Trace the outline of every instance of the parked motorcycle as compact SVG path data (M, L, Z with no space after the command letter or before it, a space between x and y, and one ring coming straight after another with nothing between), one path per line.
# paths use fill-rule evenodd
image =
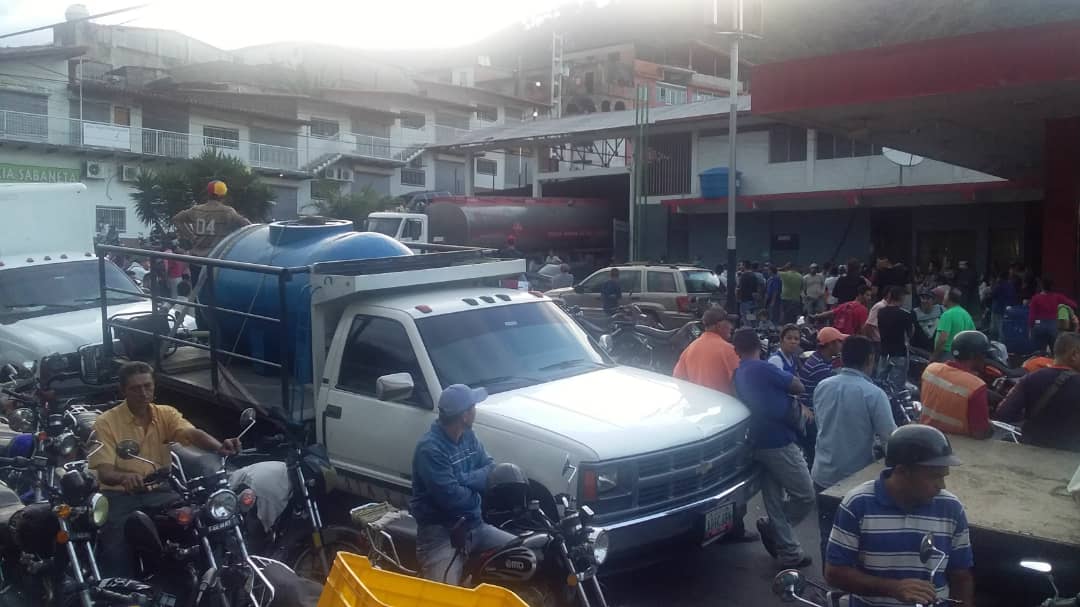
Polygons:
M879 385L886 394L889 400L894 420L898 427L909 424L918 422L922 409L922 404L917 399L918 388L909 383L902 387L894 386L889 380L879 382Z
M261 457L280 452L284 454L284 461L271 460L263 461L238 469L230 475L230 487L239 494L250 487L260 498L251 511L243 515L250 551L288 564L301 576L320 583L326 580L337 551L360 553L363 539L357 530L339 525L324 526L317 499L327 494L335 485L335 474L322 445L306 445L302 434L303 428L279 417L275 420L283 426L284 432L261 439L259 449L242 451L244 457ZM282 477L287 477L288 495L273 505L261 496L280 491Z
M836 591L805 577L797 569L789 569L780 572L774 578L772 584L772 592L786 602L797 602L815 607L836 607L846 604L847 593ZM929 576L929 580L933 580L947 557L945 553L934 545L932 533L927 533L922 539L920 546L920 561L925 564L929 562L931 558L938 557L937 562L931 570ZM816 588L826 601L826 605L821 605L802 596L808 587ZM940 598L930 605L924 606L916 603L916 607L940 607L948 605L961 605L962 601L950 598Z
M177 606L192 607L214 604L226 607L265 607L274 602L279 585L299 586L299 577L283 563L249 553L241 527L241 516L255 505L256 496L249 488L238 494L228 487L228 476L224 458L180 446L172 446L172 467L158 469L143 480L150 489L166 484L180 497L176 503L151 514L136 512L125 521L125 536L134 553L140 578L162 591L165 601ZM118 443L117 454L121 459L136 459L156 467L155 463L139 456L139 444L132 439ZM241 436L254 424L254 411L241 417L250 421Z
M541 508L538 500L526 500L523 487L520 503L508 510L484 512L486 520L517 536L504 546L471 557L464 554L464 533L453 533L455 546L465 560L462 585L469 586L487 583L508 587L533 607L572 604L606 607L606 601L597 577L597 570L607 557L608 543L607 533L588 527L593 513L588 506L576 507L571 497L563 495L556 498L556 520ZM419 575L411 560L402 559L402 554L415 555L416 523L408 514L385 503L372 503L350 510L351 518L364 532L367 555L374 565L391 569L410 575Z

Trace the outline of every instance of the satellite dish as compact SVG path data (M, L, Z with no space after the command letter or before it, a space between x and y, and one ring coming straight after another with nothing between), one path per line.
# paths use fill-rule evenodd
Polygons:
M924 159L924 157L917 155L890 148L882 147L882 154L890 161L902 167L912 167L921 163Z

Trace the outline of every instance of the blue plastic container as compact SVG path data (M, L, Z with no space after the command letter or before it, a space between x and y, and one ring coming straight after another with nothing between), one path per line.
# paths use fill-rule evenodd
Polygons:
M1029 337L1028 324L1028 306L1012 306L1007 308L1002 324L1002 340L1010 354L1024 355L1032 352L1034 348Z
M307 266L316 262L412 255L411 251L398 241L378 233L354 231L352 221L302 219L253 225L231 234L210 253L212 258L282 267ZM277 277L248 271L219 269L215 276L216 303L221 307L274 318L282 318ZM289 359L293 377L301 384L312 382L310 296L312 291L308 274L293 276L286 286L286 318ZM281 353L280 328L274 323L221 313L218 321L221 348L280 364ZM278 370L265 365L256 365L260 373L276 374Z
M715 167L706 170L699 174L700 185L702 197L706 199L713 199L726 198L728 195L728 177L729 171L728 167ZM736 194L739 191L738 172L736 172Z

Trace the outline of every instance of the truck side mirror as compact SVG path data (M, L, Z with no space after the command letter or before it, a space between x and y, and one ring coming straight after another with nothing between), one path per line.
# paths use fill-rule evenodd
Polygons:
M578 284L573 286L573 291L578 294L583 294L585 293L585 289L583 285L582 284Z
M412 396L415 386L410 373L396 373L379 377L376 381L376 398L381 401L390 402L399 402L408 399Z

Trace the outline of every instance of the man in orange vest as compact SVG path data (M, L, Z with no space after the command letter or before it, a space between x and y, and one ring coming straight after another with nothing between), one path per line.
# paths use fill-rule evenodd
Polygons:
M992 432L989 416L988 391L985 382L977 376L976 371L984 367L986 355L990 352L991 344L988 338L980 331L961 331L954 337L951 349L953 360L943 363L931 363L923 373L921 386L922 412L919 422L937 428L943 432L969 436L980 439L990 437Z

